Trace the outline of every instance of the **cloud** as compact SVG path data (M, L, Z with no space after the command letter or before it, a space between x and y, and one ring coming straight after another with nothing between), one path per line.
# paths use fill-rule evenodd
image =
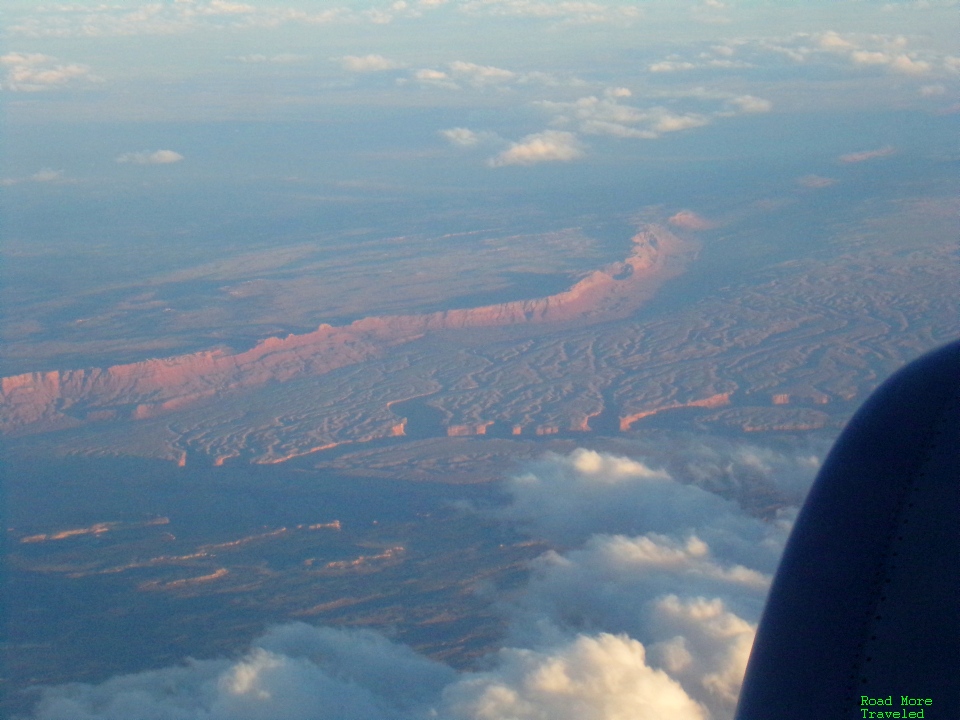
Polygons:
M64 174L62 170L54 170L46 168L34 173L29 179L35 182L50 182L63 179Z
M831 186L839 182L835 179L812 174L798 178L797 182L803 187L814 189L818 189Z
M624 87L605 90L604 97L586 96L572 102L539 101L538 105L554 115L553 124L562 126L577 123L578 132L593 135L603 135L620 138L655 139L667 133L679 132L709 125L715 118L732 117L740 114L767 112L773 107L768 100L749 95L733 96L724 94L712 95L702 91L688 95L700 102L723 102L721 108L708 112L677 111L661 106L641 108L626 104L620 101L632 95Z
M768 100L749 95L743 95L729 99L728 103L735 106L741 113L762 113L769 112L772 108L772 103Z
M943 84L939 84L924 85L919 90L919 94L924 97L932 97L941 96L946 93L946 88Z
M877 149L857 152L842 155L838 158L840 162L851 164L859 163L875 159L892 155L896 153L896 149L891 146L886 146Z
M0 179L0 186L7 187L27 182L39 183L58 182L64 181L64 170L55 170L48 168L44 168L27 177L15 178L4 178Z
M834 31L828 31L821 34L818 39L818 44L820 48L832 51L845 51L854 49L858 46L849 39L843 37L838 33Z
M340 60L341 65L346 71L361 73L374 72L391 70L399 68L400 64L381 55L375 54L370 54L363 56L355 56L351 55L343 56Z
M459 127L441 130L439 134L452 144L461 147L474 147L481 144L495 141L499 139L495 133L489 132L476 132L464 127Z
M433 69L419 69L414 74L414 79L421 85L455 90L459 90L460 86L445 72Z
M546 131L525 136L521 141L513 143L509 148L489 160L489 166L494 167L501 167L509 165L530 165L545 162L566 162L580 158L584 155L583 146L574 134L570 132L553 130Z
M560 21L565 24L591 24L616 22L623 23L642 17L643 13L641 9L632 4L613 5L602 3L577 0L556 2L549 2L541 0L464 0L459 7L464 12L475 15L518 17Z
M461 61L453 61L449 66L453 75L459 78L463 78L471 84L477 86L506 83L517 79L517 73L497 67L480 65L473 63Z
M715 227L715 224L691 211L687 210L681 210L668 219L669 223L677 227L690 230L707 230Z
M206 29L239 28L273 28L287 24L306 25L318 25L338 21L354 21L363 16L341 7L313 12L283 6L257 6L225 0L179 0L172 3L145 3L132 6L123 4L59 5L37 6L28 14L8 25L7 30L13 36L37 38L52 37L125 37L147 35L183 35Z
M905 53L893 54L877 51L856 50L849 55L854 64L868 66L874 65L887 66L892 70L900 73L916 75L928 73L931 69L930 63L922 60L917 60Z
M340 630L295 623L272 629L256 641L244 657L234 662L223 660L189 661L186 665L113 678L99 685L72 684L45 689L33 715L38 720L73 720L77 718L120 720L135 716L163 720L343 720L370 720L422 716L427 704L455 679L455 672L369 630Z
M0 65L7 71L4 81L0 86L4 90L18 92L36 92L53 90L62 88L77 81L90 82L101 82L102 79L92 74L89 66L78 64L62 64L54 57L38 53L11 52L0 56Z
M458 672L368 630L331 629L295 623L269 629L239 660L192 660L180 666L112 678L98 685L72 684L41 689L33 720L124 720L134 714L156 720L374 720L502 720L606 720L610 718L649 718L653 720L730 720L764 596L791 525L792 511L769 522L750 516L736 504L692 483L725 485L724 475L742 476L754 486L765 477L770 490L779 486L775 477L804 466L810 475L817 459L801 452L794 457L754 446L677 438L649 446L664 462L619 457L582 449L567 455L549 454L504 485L509 499L503 508L483 511L557 544L534 561L526 587L498 607L510 624L505 647L482 661L480 670Z
M124 153L116 158L116 163L126 164L151 165L170 164L182 161L184 159L183 155L172 150L164 150L132 152Z
M305 55L290 53L281 53L273 55L254 54L236 57L239 62L253 64L292 64L301 63L309 60L309 56Z
M699 66L689 61L665 60L648 65L648 71L656 73L661 73L681 71L694 69Z
M606 720L610 718L647 718L651 720L709 720L707 711L687 695L679 684L664 672L650 667L642 644L626 636L602 633L593 637L580 635L568 644L547 652L513 649L502 650L498 657L499 665L496 671L478 674L460 682L445 690L444 699L452 717L474 720L544 720Z

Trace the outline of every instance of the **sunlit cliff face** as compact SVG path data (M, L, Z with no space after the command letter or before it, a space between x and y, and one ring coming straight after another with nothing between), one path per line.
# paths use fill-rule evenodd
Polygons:
M623 263L591 273L564 292L542 298L430 314L363 318L343 328L324 325L312 333L265 339L248 351L234 354L214 351L99 369L40 373L3 378L0 398L5 430L34 431L76 426L84 422L123 417L139 420L182 409L198 401L271 382L283 382L296 377L318 375L382 355L390 348L432 333L473 328L561 322L597 322L619 318L635 310L683 266L675 263L691 253L695 244L678 238L662 228L652 228L633 237L633 250Z

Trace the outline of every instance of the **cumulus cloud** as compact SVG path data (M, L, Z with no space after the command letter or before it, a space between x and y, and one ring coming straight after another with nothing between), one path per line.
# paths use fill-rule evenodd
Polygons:
M0 56L0 64L6 71L4 82L0 86L5 90L17 92L35 92L58 89L74 83L75 81L98 82L102 80L93 74L88 66L79 64L62 64L54 57L39 53L10 52Z
M918 60L905 53L894 54L878 51L857 50L851 53L850 57L854 64L867 66L874 65L888 66L892 70L900 73L917 75L928 73L931 69L930 63L922 60Z
M318 628L299 623L275 627L253 642L247 654L236 660L187 661L186 665L113 678L99 685L73 684L42 689L33 720L125 720L134 714L158 720L374 720L503 720L606 720L610 718L648 718L652 720L729 720L732 716L761 605L790 526L789 515L771 522L751 517L736 504L693 484L720 473L771 473L801 465L813 471L816 458L786 455L752 446L682 440L685 458L660 443L657 450L674 456L669 464L578 450L566 456L549 454L506 484L508 503L493 514L557 545L533 562L527 586L511 601L498 606L511 624L504 648L484 660L481 670L457 672L370 631Z
M632 96L627 88L611 88L604 92L604 97L586 96L572 102L540 101L538 105L554 115L554 124L562 126L576 123L580 133L621 138L655 139L667 133L684 131L708 125L716 118L730 117L741 114L767 112L773 106L768 100L749 95L731 96L722 94L717 96L691 95L699 102L721 102L721 108L708 112L679 111L662 106L642 108L627 104L621 101Z
M131 717L149 717L155 720L282 720L375 720L423 716L427 704L456 678L453 670L367 630L337 630L296 623L275 628L256 640L247 654L238 661L191 661L182 666L117 677L99 685L72 684L46 689L34 712L36 720L126 720Z
M443 88L457 90L461 88L446 72L434 69L418 69L414 74L414 79L422 86Z
M462 61L453 61L449 66L452 74L456 77L461 78L476 86L500 84L514 80L518 77L517 73L504 69L492 66L488 66Z
M566 162L580 158L584 155L583 146L574 133L554 130L546 131L525 136L521 141L512 143L510 147L489 160L489 166L494 167L501 167L511 165L530 165L545 162Z
M116 163L126 164L151 165L170 164L182 161L185 158L181 154L172 150L162 149L161 150L132 152L124 153L116 158Z
M370 54L363 56L346 55L339 59L342 67L347 71L361 73L374 72L392 70L400 67L400 64L379 54Z
M444 693L445 700L453 718L477 720L544 720L607 720L611 718L643 718L651 720L709 720L707 711L689 697L679 684L665 673L648 665L643 644L626 636L601 633L594 637L580 635L568 644L550 652L510 649L500 652L498 670L463 679Z
M840 162L851 164L864 162L878 158L889 156L895 154L896 150L893 146L887 146L876 149L856 152L841 155L839 158Z
M480 141L479 134L467 128L459 127L441 131L441 135L450 142L455 145L466 147L477 145Z

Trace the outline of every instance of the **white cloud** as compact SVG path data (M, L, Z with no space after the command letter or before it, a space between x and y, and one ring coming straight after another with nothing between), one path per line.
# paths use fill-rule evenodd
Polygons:
M554 115L553 125L564 127L575 122L580 133L595 135L603 135L621 138L655 139L667 133L684 131L708 125L716 118L731 117L745 113L758 113L770 111L772 104L767 100L750 95L732 96L721 94L709 94L702 91L687 94L700 102L711 102L722 101L722 108L709 112L676 111L662 106L640 108L620 102L623 98L631 97L620 89L605 92L604 97L590 96L581 98L573 102L542 101L536 104Z
M36 182L50 182L60 180L62 179L64 174L62 170L42 169L31 176L29 180Z
M189 0L184 2L128 4L64 5L37 6L32 13L9 25L7 31L14 36L27 37L116 37L150 35L183 35L206 29L239 28L273 28L288 24L318 25L340 20L352 21L357 19L357 13L343 8L335 8L312 12L289 7L258 6L226 0Z
M478 134L466 128L453 128L441 131L441 135L453 144L465 147L477 145L480 139Z
M340 60L341 65L346 71L362 73L392 70L400 67L400 64L395 61L378 54L369 54L364 56L355 56L351 55L343 56Z
M422 716L426 707L456 675L450 668L424 658L406 647L393 644L381 636L368 630L336 630L297 623L274 628L256 641L250 651L240 660L189 661L186 665L113 678L97 686L74 684L45 689L34 712L35 720L126 720L131 717L149 717L153 720L365 720Z
M163 150L132 152L124 153L116 158L116 162L124 164L152 165L169 164L179 162L184 159L183 155L172 150L162 149Z
M799 178L797 182L803 187L814 189L818 189L832 186L838 182L836 179L812 174Z
M851 164L859 163L895 154L896 150L893 146L886 146L876 149L856 152L845 154L839 157L839 160L844 163Z
M938 84L924 85L919 90L919 94L924 97L932 97L941 96L946 93L946 88L944 85L937 83Z
M819 35L818 42L818 46L826 50L835 51L846 51L855 49L857 45L847 38L845 38L835 31L828 31Z
M616 5L578 0L554 2L548 2L541 0L465 0L459 5L462 11L476 15L523 17L558 21L571 24L629 22L643 16L642 10L632 4L624 4Z
M749 95L742 95L730 99L728 102L737 107L742 113L762 113L769 112L772 108L772 103L768 100Z
M37 53L11 52L0 56L0 65L6 69L6 75L1 87L5 90L19 92L35 92L58 89L78 81L93 82L100 82L101 78L94 76L88 66L79 64L60 64L55 57Z
M891 60L890 67L897 72L915 75L928 73L931 69L930 63L921 60L917 60L906 54L899 54Z
M545 162L565 162L577 159L584 155L583 146L574 134L566 131L546 130L546 131L525 136L521 141L512 143L510 147L488 161L491 167L501 167L509 165L530 165Z
M688 61L665 60L648 65L649 72L660 73L682 71L695 69L697 65Z
M414 74L414 78L420 85L456 90L460 89L460 86L445 72L433 69L419 69Z
M716 227L714 223L692 211L688 210L681 210L669 218L668 221L671 225L685 229L698 231L703 230L707 230Z
M43 168L32 175L27 177L15 178L8 177L0 179L0 186L7 187L20 184L26 182L43 183L64 181L64 170L55 170L48 168Z
M851 59L855 64L862 65L886 65L890 63L891 59L886 53L878 51L871 51L857 50L850 54Z
M736 704L755 635L756 627L729 611L721 599L708 600L702 597L682 599L672 594L659 598L653 607L651 619L659 633L668 634L675 633L671 638L651 645L650 654L697 699L715 710L717 716L729 714Z
M461 78L476 86L482 86L494 84L500 84L518 79L517 73L492 66L485 66L473 63L461 61L453 61L449 66L453 75L457 78Z
M708 720L709 714L685 693L681 686L664 672L647 665L644 645L628 637L603 633L593 637L581 635L565 645L548 652L514 649L502 650L498 657L499 665L495 671L478 674L460 681L445 691L444 698L452 718L467 720L608 720L616 718L643 718L647 720Z
M240 62L252 64L292 64L301 63L309 60L309 56L305 55L290 53L281 53L273 55L253 54L240 56L235 59Z
M671 132L676 132L703 126L709 124L709 119L703 115L691 113L680 115L675 114L659 108L652 126L652 130L659 134Z

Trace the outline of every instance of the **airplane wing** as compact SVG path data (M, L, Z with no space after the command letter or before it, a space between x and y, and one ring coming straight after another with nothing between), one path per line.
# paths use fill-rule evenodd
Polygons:
M925 355L901 369L876 390L853 417L833 447L811 489L790 536L760 622L735 716L737 720L836 720L878 717L916 717L937 720L960 720L960 340Z

